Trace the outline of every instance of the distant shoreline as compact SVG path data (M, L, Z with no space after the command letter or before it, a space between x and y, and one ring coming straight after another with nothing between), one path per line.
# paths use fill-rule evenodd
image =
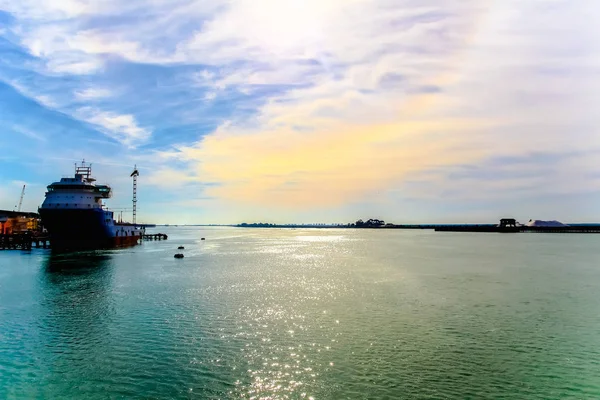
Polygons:
M280 224L255 223L251 224L181 224L177 225L173 224L158 224L155 226L174 227L224 227L247 228L267 228L290 229L297 229L301 228L310 229L401 229L424 230L433 230L443 228L487 228L496 227L496 224L401 224L389 224L378 226L357 226L353 225L315 224ZM566 231L573 230L579 230L583 228L596 229L600 229L600 223L569 223L567 227L561 228ZM530 227L522 226L523 230L537 231L552 230L556 230L559 228L547 227Z

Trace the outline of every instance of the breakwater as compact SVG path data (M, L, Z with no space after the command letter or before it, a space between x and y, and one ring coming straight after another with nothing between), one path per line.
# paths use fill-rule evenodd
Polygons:
M520 227L520 231L523 232L551 233L600 233L600 225L568 225L570 226L558 227L532 227L526 226Z
M383 229L432 229L438 232L457 232L502 233L519 233L523 232L542 233L600 233L600 224L573 225L558 227L532 226L526 226L504 227L496 225L486 224L467 224L463 225L399 225L380 227Z
M513 226L509 227L490 225L466 225L462 226L440 226L433 229L437 232L469 232L492 233L516 233L521 231L519 227L515 227Z
M264 225L244 225L240 224L235 227L250 228L290 228L294 229L298 228L338 229L376 229L374 230L384 229L433 230L439 232L463 232L486 233L520 233L524 232L541 233L600 233L600 224L577 224L558 227L534 226L501 226L494 224L401 224L403 225L390 224L375 226L334 225L306 225L292 224L280 225L274 224Z

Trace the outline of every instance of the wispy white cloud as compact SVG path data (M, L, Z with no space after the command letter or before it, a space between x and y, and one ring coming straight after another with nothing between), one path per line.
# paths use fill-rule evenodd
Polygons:
M44 135L29 128L24 126L18 125L14 125L10 127L10 130L14 131L27 137L38 141L45 142L47 141L47 139Z
M191 147L180 147L178 156L198 160L198 175L225 182L213 192L222 197L304 206L312 202L300 194L320 192L318 202L333 201L337 205L401 183L410 171L460 163L480 163L493 156L582 149L599 145L589 101L598 98L593 71L597 61L593 47L580 49L575 58L561 52L575 49L583 37L598 44L596 31L573 27L568 37L553 29L565 16L561 7L547 8L540 3L529 3L526 14L517 2L498 3L481 11L473 2L448 2L438 8L435 1L413 9L374 9L358 12L365 3L351 3L348 13L367 16L361 20L341 17L324 28L327 33L317 45L302 33L290 32L296 40L280 41L264 33L268 22L257 32L250 32L258 17L243 6L224 12L185 45L198 51L222 44L209 60L216 63L242 62L231 77L200 73L197 80L218 89L274 82L301 86L272 95L253 118L219 130ZM576 168L564 165L570 171L540 179L507 178L492 185L483 178L460 178L464 193L474 193L481 187L504 188L506 193L517 193L521 184L533 191L562 193L572 191ZM288 82L267 73L277 64L287 73L309 49L318 68L309 65L302 74L287 74ZM570 21L574 23L590 10L584 5L569 8ZM419 121L437 120L442 124L433 130L419 128ZM558 63L563 70L550 77L543 70ZM246 165L242 172L223 167L234 161ZM333 185L350 175L353 181ZM389 123L395 134L380 125ZM576 80L573 70L584 72ZM335 15L349 16L340 8ZM600 166L587 164L588 171Z
M76 0L63 1L50 3L38 0L25 0L21 2L13 2L9 0L0 0L0 9L4 9L17 17L17 25L13 29L30 53L43 59L48 72L67 74L91 74L102 69L108 56L115 56L136 62L155 63L187 62L191 60L175 53L177 43L184 38L178 36L181 26L192 23L198 24L213 11L225 5L227 1L208 2L197 0L182 1L152 0L136 0L125 3L114 0L99 2ZM126 23L110 23L111 18L129 21ZM105 18L105 24L94 23L94 18Z
M129 147L134 147L146 141L151 135L150 131L139 126L136 121L135 117L129 114L120 114L104 111L90 107L83 107L77 110L76 114L78 118L85 121L98 126L102 132L113 139Z
M81 100L89 100L100 99L112 96L113 92L109 89L96 87L90 87L75 91L75 97Z
M55 91L54 95L36 93L36 89L15 80L6 82L24 96L32 99L45 108L52 110L57 110L70 117L97 126L102 133L114 140L131 148L135 147L146 142L151 137L152 129L140 127L133 114L121 114L116 112L106 111L91 106L72 108L68 102L68 97ZM85 101L110 97L113 93L107 89L89 87L74 92L75 97L80 100ZM21 124L14 124L13 130L36 140L45 141L45 136Z
M174 121L169 136L185 122L200 124L203 118L187 99L198 99L202 107L233 104L226 113L222 108L211 110L221 123L218 129L189 129L194 134L164 140L152 183L184 186L207 178L223 183L207 191L223 199L318 207L317 202L297 194L323 192L322 201L337 206L400 186L418 171L461 164L477 164L498 155L579 150L600 145L594 105L600 100L597 72L600 38L592 17L600 17L597 5L591 0L577 2L442 0L309 0L301 2L289 0L167 1L96 2L80 0L50 3L39 0L0 2L0 6L15 14L17 23L11 30L42 66L37 72L52 76L81 75L82 84L69 87L79 101L103 100L101 108L71 106L27 85L20 90L43 104L95 125L110 138L131 147L148 142L153 130L141 114L146 111ZM177 82L188 92L175 100L161 98L167 90L159 85L152 86L147 110L122 102L109 92L112 60L129 61L131 70L149 64L172 68L186 66ZM534 188L546 186L553 176L544 179L518 178L483 184L480 177L461 177L462 188L501 188L516 194L521 183ZM565 163L559 179L563 188L577 176L574 163ZM164 111L166 103L179 114L195 116L183 122ZM582 168L592 170L600 168L591 158ZM185 163L175 167L166 164L183 159ZM131 86L123 91L133 93L139 87Z
M69 56L64 56L66 57L52 59L46 65L50 71L56 73L80 75L86 75L97 71L102 68L102 64L101 60L86 57L85 59Z
M40 93L21 82L17 80L7 80L3 82L5 82L22 95L35 101L44 107L53 109L59 106L57 102L48 95L44 93Z
M28 184L27 183L26 181L18 180L12 180L10 183L15 186L23 188L21 187Z

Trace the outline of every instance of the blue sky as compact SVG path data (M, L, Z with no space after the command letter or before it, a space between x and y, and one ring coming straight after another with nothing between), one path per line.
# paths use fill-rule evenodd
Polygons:
M115 194L109 205L116 208L131 207L130 171L135 163L140 169L139 219L159 223L309 222L344 222L371 217L396 222L492 222L501 217L587 221L600 221L600 139L596 109L600 99L600 32L596 27L600 7L593 1L350 0L107 1L63 0L59 2L0 0L0 209L13 209L23 184L28 184L23 208L34 211L43 200L45 185L72 172L73 163L84 158L92 163L99 182L112 184Z

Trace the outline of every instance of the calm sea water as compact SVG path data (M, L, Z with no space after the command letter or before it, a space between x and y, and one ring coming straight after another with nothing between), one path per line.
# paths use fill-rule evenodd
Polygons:
M0 252L0 398L141 398L444 399L510 398L515 399L600 399L600 235L439 233L422 231L160 228L171 236L167 242L148 242L131 249L58 256L39 249L28 254L15 251ZM173 259L179 245L185 246L185 259Z

